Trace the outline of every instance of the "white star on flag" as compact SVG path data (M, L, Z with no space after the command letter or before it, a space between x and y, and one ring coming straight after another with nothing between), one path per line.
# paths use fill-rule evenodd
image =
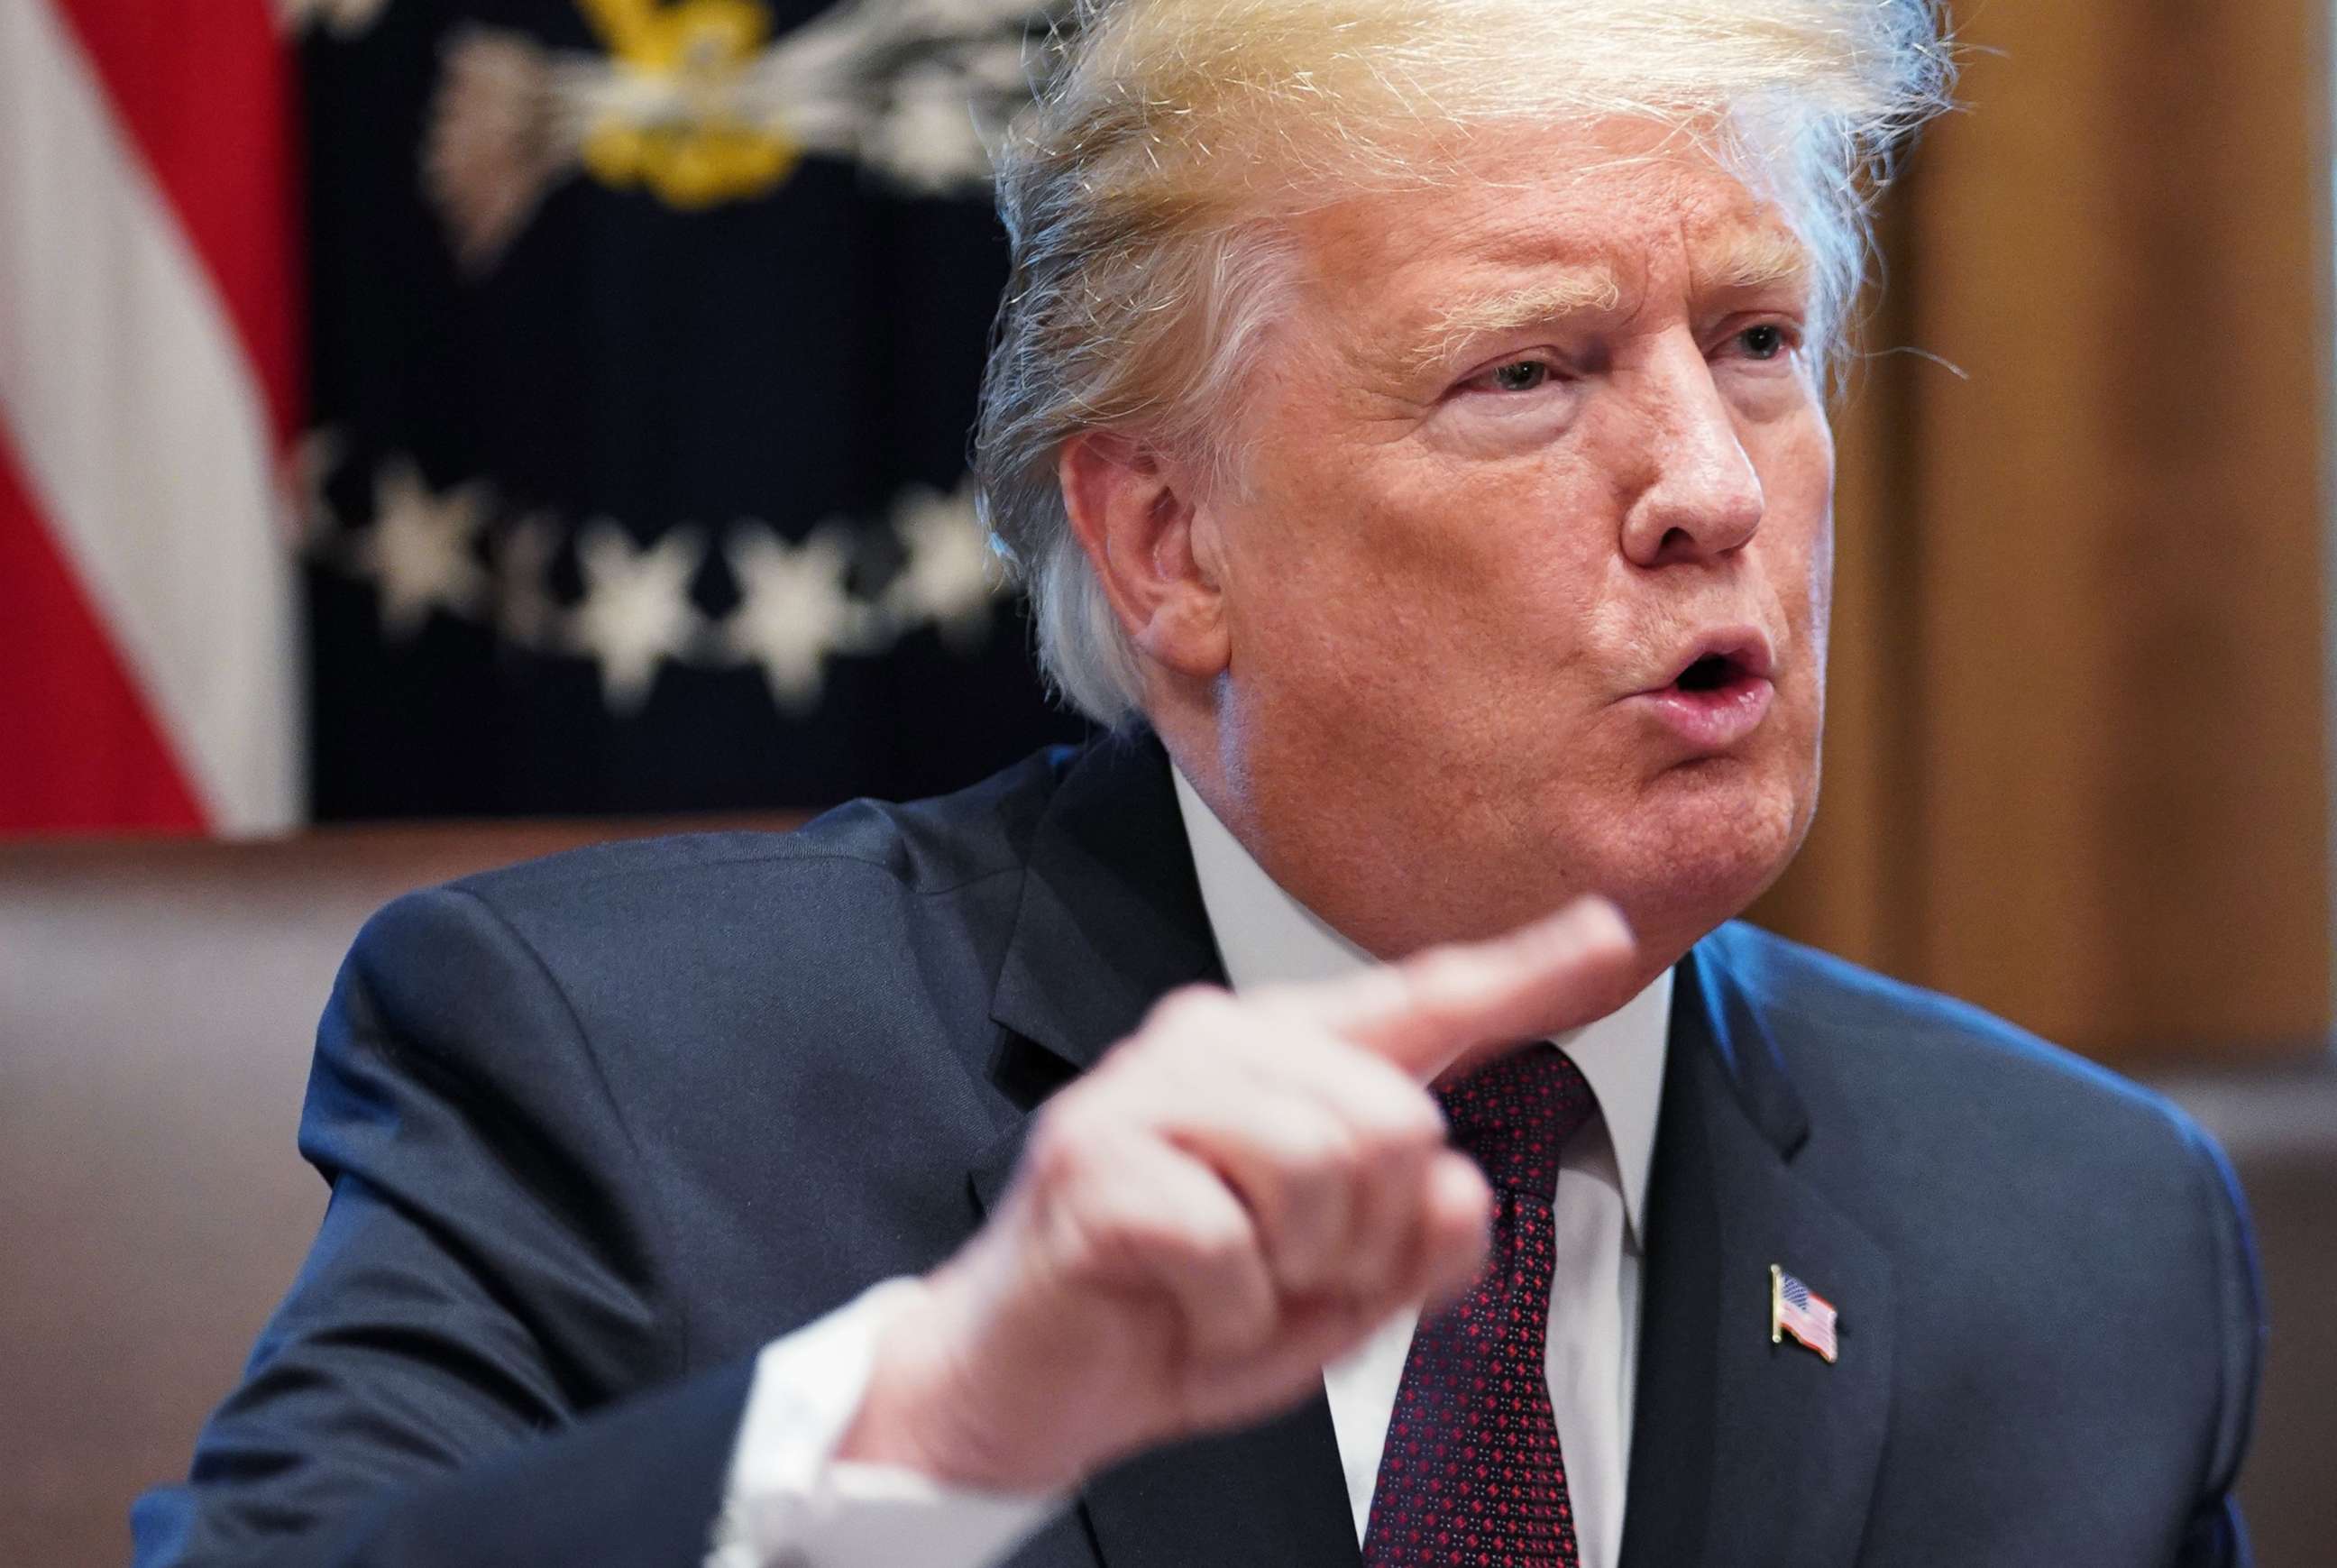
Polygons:
M401 458L385 466L376 477L375 521L353 544L357 563L376 583L382 629L386 637L400 640L418 632L435 608L463 617L476 617L487 601L493 586L487 573L472 553L473 542L485 516L485 487L475 480L443 493L432 491L413 460Z
M731 658L760 665L775 701L786 711L803 712L816 704L824 687L825 665L831 653L857 651L868 645L871 617L867 607L852 597L845 584L850 561L844 531L835 523L823 524L799 544L787 544L767 524L744 521L731 530L724 549L742 600L720 628L720 643Z
M567 640L572 650L593 657L600 665L604 700L614 712L631 713L647 699L660 662L684 654L701 615L689 600L689 583L703 560L704 544L699 529L670 529L648 548L637 549L624 529L606 518L595 518L579 532L577 556L586 592L570 619Z
M953 649L963 652L980 643L991 630L993 592L1001 581L1000 569L965 489L945 495L920 485L904 488L896 499L892 525L908 558L885 590L880 603L896 627L931 620Z

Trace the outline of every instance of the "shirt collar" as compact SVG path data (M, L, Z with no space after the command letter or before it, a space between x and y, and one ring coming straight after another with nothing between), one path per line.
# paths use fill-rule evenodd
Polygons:
M1364 968L1372 958L1275 883L1198 795L1179 769L1171 770L1208 923L1230 983L1237 992L1266 984L1330 979ZM1612 1146L1632 1243L1638 1245L1659 1103L1673 990L1673 972L1668 969L1616 1012L1553 1040L1579 1067L1596 1097Z

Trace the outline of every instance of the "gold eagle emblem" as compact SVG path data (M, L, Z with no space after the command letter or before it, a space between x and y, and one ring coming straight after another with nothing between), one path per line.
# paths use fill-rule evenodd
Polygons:
M849 158L893 185L925 194L983 187L990 175L984 132L1003 122L1029 94L1022 50L1047 15L1029 0L844 0L792 32L776 36L770 9L758 0L576 0L605 53L556 49L518 31L470 25L450 35L425 136L424 178L458 260L474 274L493 269L552 187L578 172L612 190L642 191L681 211L761 196L783 183L805 156Z

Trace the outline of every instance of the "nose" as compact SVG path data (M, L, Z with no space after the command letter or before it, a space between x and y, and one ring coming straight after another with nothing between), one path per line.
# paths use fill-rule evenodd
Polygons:
M1641 422L1642 484L1625 511L1620 544L1628 560L1644 568L1711 561L1740 548L1755 535L1765 514L1765 500L1758 474L1739 436L1735 418L1701 350L1686 333L1662 348L1648 369L1641 407L1634 412Z

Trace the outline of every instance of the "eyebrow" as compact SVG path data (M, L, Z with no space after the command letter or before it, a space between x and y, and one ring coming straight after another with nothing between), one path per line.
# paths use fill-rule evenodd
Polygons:
M1406 357L1408 369L1420 374L1442 367L1466 343L1530 327L1560 322L1570 316L1618 309L1624 294L1614 270L1604 262L1582 265L1526 288L1491 292L1458 301L1439 312L1426 329L1421 346ZM1696 295L1753 291L1784 285L1806 291L1814 268L1807 249L1797 237L1775 230L1736 236L1691 260L1690 289Z
M1691 289L1698 294L1726 291L1747 291L1785 284L1806 288L1813 268L1807 248L1796 238L1775 230L1732 239L1711 254L1696 256L1691 261Z
M1490 293L1462 299L1441 310L1426 329L1422 346L1410 357L1415 370L1441 366L1462 343L1590 311L1612 311L1619 306L1623 291L1612 270L1602 263L1579 268L1523 289Z

